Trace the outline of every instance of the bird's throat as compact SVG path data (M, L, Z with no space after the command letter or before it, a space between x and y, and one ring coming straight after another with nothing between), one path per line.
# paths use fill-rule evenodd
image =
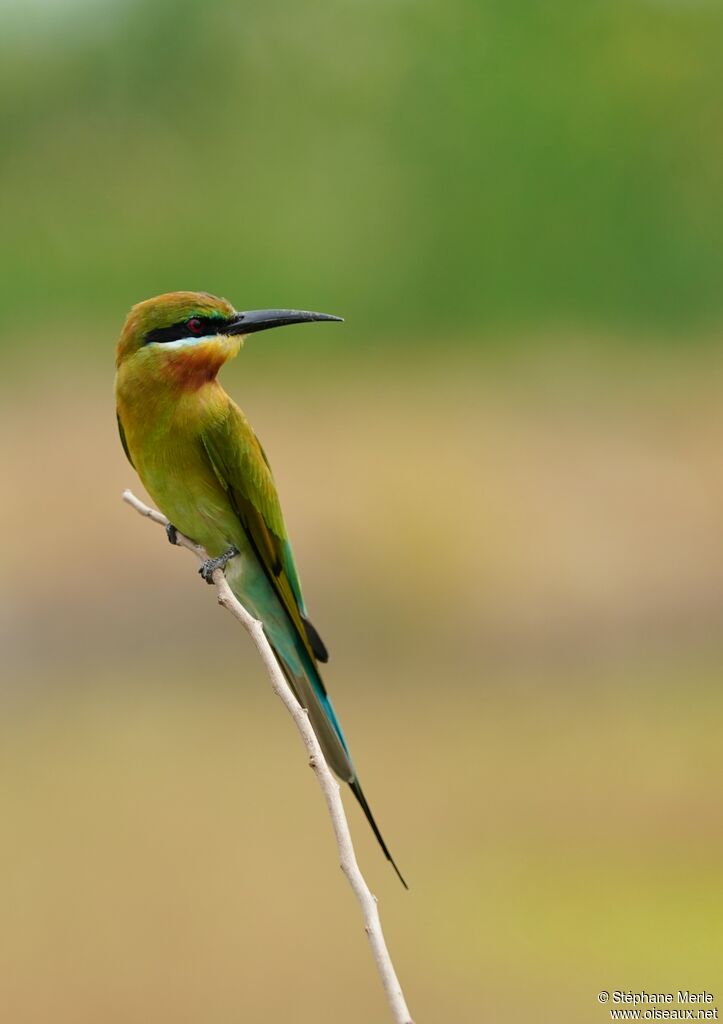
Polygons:
M186 338L166 343L151 344L146 348L155 350L146 354L153 360L155 372L168 383L182 390L193 390L214 379L225 362L237 355L242 343L241 336L213 335L199 338Z

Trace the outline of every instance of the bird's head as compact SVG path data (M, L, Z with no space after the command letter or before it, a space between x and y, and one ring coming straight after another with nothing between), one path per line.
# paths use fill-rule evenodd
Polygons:
M136 304L129 312L117 345L116 364L119 369L131 361L144 376L172 378L188 382L213 378L225 361L236 355L246 334L289 324L323 320L340 321L340 317L314 312L283 309L274 309L239 312L226 300L206 293L179 291L158 296Z

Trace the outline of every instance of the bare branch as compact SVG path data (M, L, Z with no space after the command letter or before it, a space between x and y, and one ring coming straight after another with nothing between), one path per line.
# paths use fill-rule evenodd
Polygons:
M395 1024L413 1024L383 934L376 899L370 890L358 865L338 785L328 766L305 709L300 705L286 681L264 632L262 623L249 614L233 594L222 570L217 568L213 574L218 603L228 610L244 627L250 635L267 670L273 690L282 701L297 726L309 756L309 762L321 787L330 815L339 853L340 865L361 907L365 928ZM124 490L122 498L143 516L164 527L168 525L166 517L144 504L129 490ZM178 544L189 549L202 561L208 558L206 551L179 532L177 536Z

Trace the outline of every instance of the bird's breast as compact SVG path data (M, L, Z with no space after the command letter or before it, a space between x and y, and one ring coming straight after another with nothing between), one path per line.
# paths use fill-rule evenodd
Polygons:
M144 411L128 410L120 400L118 410L131 458L141 480L152 499L178 530L204 546L212 557L222 553L232 544L238 545L242 529L225 490L212 466L202 439L204 425L208 417L217 414L213 407L213 396L198 395L195 401L181 399L172 403L146 403Z

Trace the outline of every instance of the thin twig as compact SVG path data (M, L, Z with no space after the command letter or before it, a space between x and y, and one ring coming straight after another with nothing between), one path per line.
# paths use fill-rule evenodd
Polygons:
M216 569L213 574L218 603L228 610L244 627L250 635L268 672L273 690L282 701L297 726L309 755L309 762L321 787L330 815L339 852L340 864L361 907L365 928L395 1024L413 1024L383 934L376 899L370 890L358 865L338 785L327 764L316 736L311 726L307 711L300 705L285 679L259 620L255 619L240 603L231 590L222 569ZM143 503L129 490L124 490L122 498L143 516L164 527L168 525L167 518ZM202 561L208 558L207 551L179 532L177 536L178 544L189 549Z

